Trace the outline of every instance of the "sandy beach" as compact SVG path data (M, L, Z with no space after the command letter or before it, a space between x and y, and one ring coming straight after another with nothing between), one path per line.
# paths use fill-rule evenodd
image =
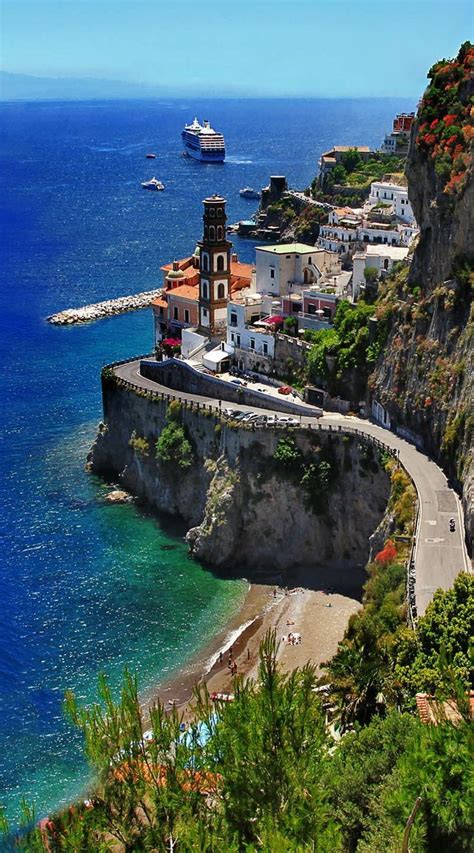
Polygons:
M350 616L360 608L361 583L365 580L362 571L346 564L327 567L320 567L300 572L291 579L297 581L294 587L285 588L272 585L254 584L250 585L243 607L222 632L187 666L177 675L146 698L147 704L158 697L168 708L175 704L186 716L191 713L193 686L198 683L206 683L209 692L232 692L232 676L228 667L229 650L232 646L232 658L237 665L237 674L249 678L255 678L258 670L258 647L267 630L274 629L279 643L277 656L283 671L289 671L310 661L321 671L321 666L335 653L338 643L343 637ZM289 632L301 634L301 642L296 645L281 641Z

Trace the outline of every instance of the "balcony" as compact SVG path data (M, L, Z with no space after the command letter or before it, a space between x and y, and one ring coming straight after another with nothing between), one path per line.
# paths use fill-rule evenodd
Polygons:
M307 329L316 331L331 328L333 324L332 322L332 318L325 317L320 314L311 314L303 312L298 312L298 331Z

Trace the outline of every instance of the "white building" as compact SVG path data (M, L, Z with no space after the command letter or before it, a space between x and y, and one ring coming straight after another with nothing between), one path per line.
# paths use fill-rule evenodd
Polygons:
M355 301L359 298L361 289L365 288L365 277L364 273L366 269L373 268L377 270L378 276L391 270L394 264L406 258L408 254L408 248L399 246L381 245L367 245L365 252L354 253L353 260L352 289L353 300Z
M337 275L341 270L341 261L334 253L326 251L319 247L298 243L280 245L260 246L256 248L256 289L258 293L271 293L277 297L296 290L300 290L303 285L317 282L324 275Z
M391 182L378 181L372 183L367 206L371 208L380 204L388 204L393 206L394 215L401 220L409 224L416 224L411 204L408 198L407 188Z
M261 295L241 296L228 303L227 320L227 337L225 347L226 352L235 357L241 369L248 369L266 373L270 368L270 362L273 358L275 345L274 327L271 323L272 298Z

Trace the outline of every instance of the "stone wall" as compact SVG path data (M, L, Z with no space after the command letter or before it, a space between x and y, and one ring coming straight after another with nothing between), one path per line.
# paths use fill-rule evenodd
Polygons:
M269 398L267 393L257 391L219 379L213 376L196 371L186 363L176 359L169 359L163 362L143 360L140 365L140 371L143 376L174 390L252 407L268 407ZM322 413L322 409L302 407L283 398L272 396L271 406L273 410L288 414L305 414L319 417Z

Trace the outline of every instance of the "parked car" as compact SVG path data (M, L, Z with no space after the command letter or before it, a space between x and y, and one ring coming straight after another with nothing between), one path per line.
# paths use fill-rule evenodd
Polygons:
M283 395L287 395L292 393L292 388L288 386L283 385L278 388L278 393Z
M278 417L278 422L283 424L290 425L298 425L298 420L294 418L284 416L286 417Z
M245 384L242 380L238 379L233 379L229 381L233 384L241 386Z
M226 408L223 413L227 416L232 418L241 413L239 412L241 411L234 409L230 408Z
M260 416L256 413L251 413L247 415L246 416L246 417L242 419L244 422L251 423L256 422L259 418Z
M237 412L239 413L234 416L234 420L238 421L242 421L251 413L247 412Z

